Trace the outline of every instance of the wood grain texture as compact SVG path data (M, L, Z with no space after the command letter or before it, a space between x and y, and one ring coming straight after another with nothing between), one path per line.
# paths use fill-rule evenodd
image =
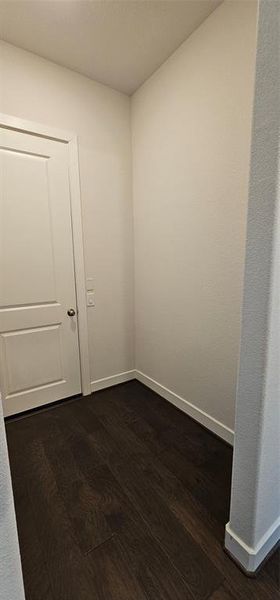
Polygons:
M90 397L72 400L6 423L26 594L26 600L149 600L273 600L279 599L279 549L270 559L255 579L248 579L223 551L224 525L228 518L232 453L230 447L138 382L134 381L95 393Z

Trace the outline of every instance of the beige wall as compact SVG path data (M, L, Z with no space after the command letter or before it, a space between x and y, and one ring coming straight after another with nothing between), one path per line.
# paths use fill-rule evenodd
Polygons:
M280 3L261 0L259 9L257 55L249 194L248 215L240 361L237 395L235 430L236 434L233 467L230 520L226 536L226 547L246 570L254 571L280 539L280 322L280 164L279 160L280 150L280 55L279 51L280 17Z
M251 120L256 39L256 20L257 4L253 1L233 2L224 2L134 95L132 101L134 219L135 238L136 368L230 428L234 426L234 411L240 329L240 319L248 181Z
M0 85L0 111L23 118L76 132L79 137L80 171L86 268L87 276L93 277L96 296L96 307L88 309L91 366L91 379L94 380L132 369L134 364L133 319L133 262L131 175L130 99L124 95L75 73L8 44L0 43L1 72Z
M0 110L19 117L74 131L79 135L82 204L87 276L93 276L97 307L88 309L91 364L91 379L95 380L136 368L228 427L233 429L237 362L240 333L240 316L247 198L251 117L255 56L256 2L226 2L221 5L136 93L131 99L109 88L3 42L0 47L1 69ZM133 185L135 250L133 242L130 107L132 111ZM136 359L134 355L134 250L135 254Z

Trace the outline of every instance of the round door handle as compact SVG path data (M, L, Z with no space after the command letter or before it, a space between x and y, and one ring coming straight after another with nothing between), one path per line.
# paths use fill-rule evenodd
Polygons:
M72 317L76 315L74 314L76 314L74 309L73 308L69 308L71 309L68 309L67 313L69 317Z

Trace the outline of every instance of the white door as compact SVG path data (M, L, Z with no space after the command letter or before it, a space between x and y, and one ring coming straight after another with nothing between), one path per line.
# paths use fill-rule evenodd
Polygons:
M68 165L68 144L38 136L1 128L0 133L0 387L6 416L79 393L81 389L73 252ZM75 314L70 317L67 313L71 308Z

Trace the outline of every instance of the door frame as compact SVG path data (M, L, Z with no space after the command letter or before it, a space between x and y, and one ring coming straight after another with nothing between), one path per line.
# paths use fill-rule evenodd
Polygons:
M78 337L82 395L86 396L91 394L90 365L89 358L88 329L85 269L82 218L79 167L78 144L78 138L75 133L58 129L34 122L9 115L4 113L0 113L0 129L9 129L32 135L35 135L64 143L68 145L69 155L69 174L70 202L72 229L74 268L77 308Z

